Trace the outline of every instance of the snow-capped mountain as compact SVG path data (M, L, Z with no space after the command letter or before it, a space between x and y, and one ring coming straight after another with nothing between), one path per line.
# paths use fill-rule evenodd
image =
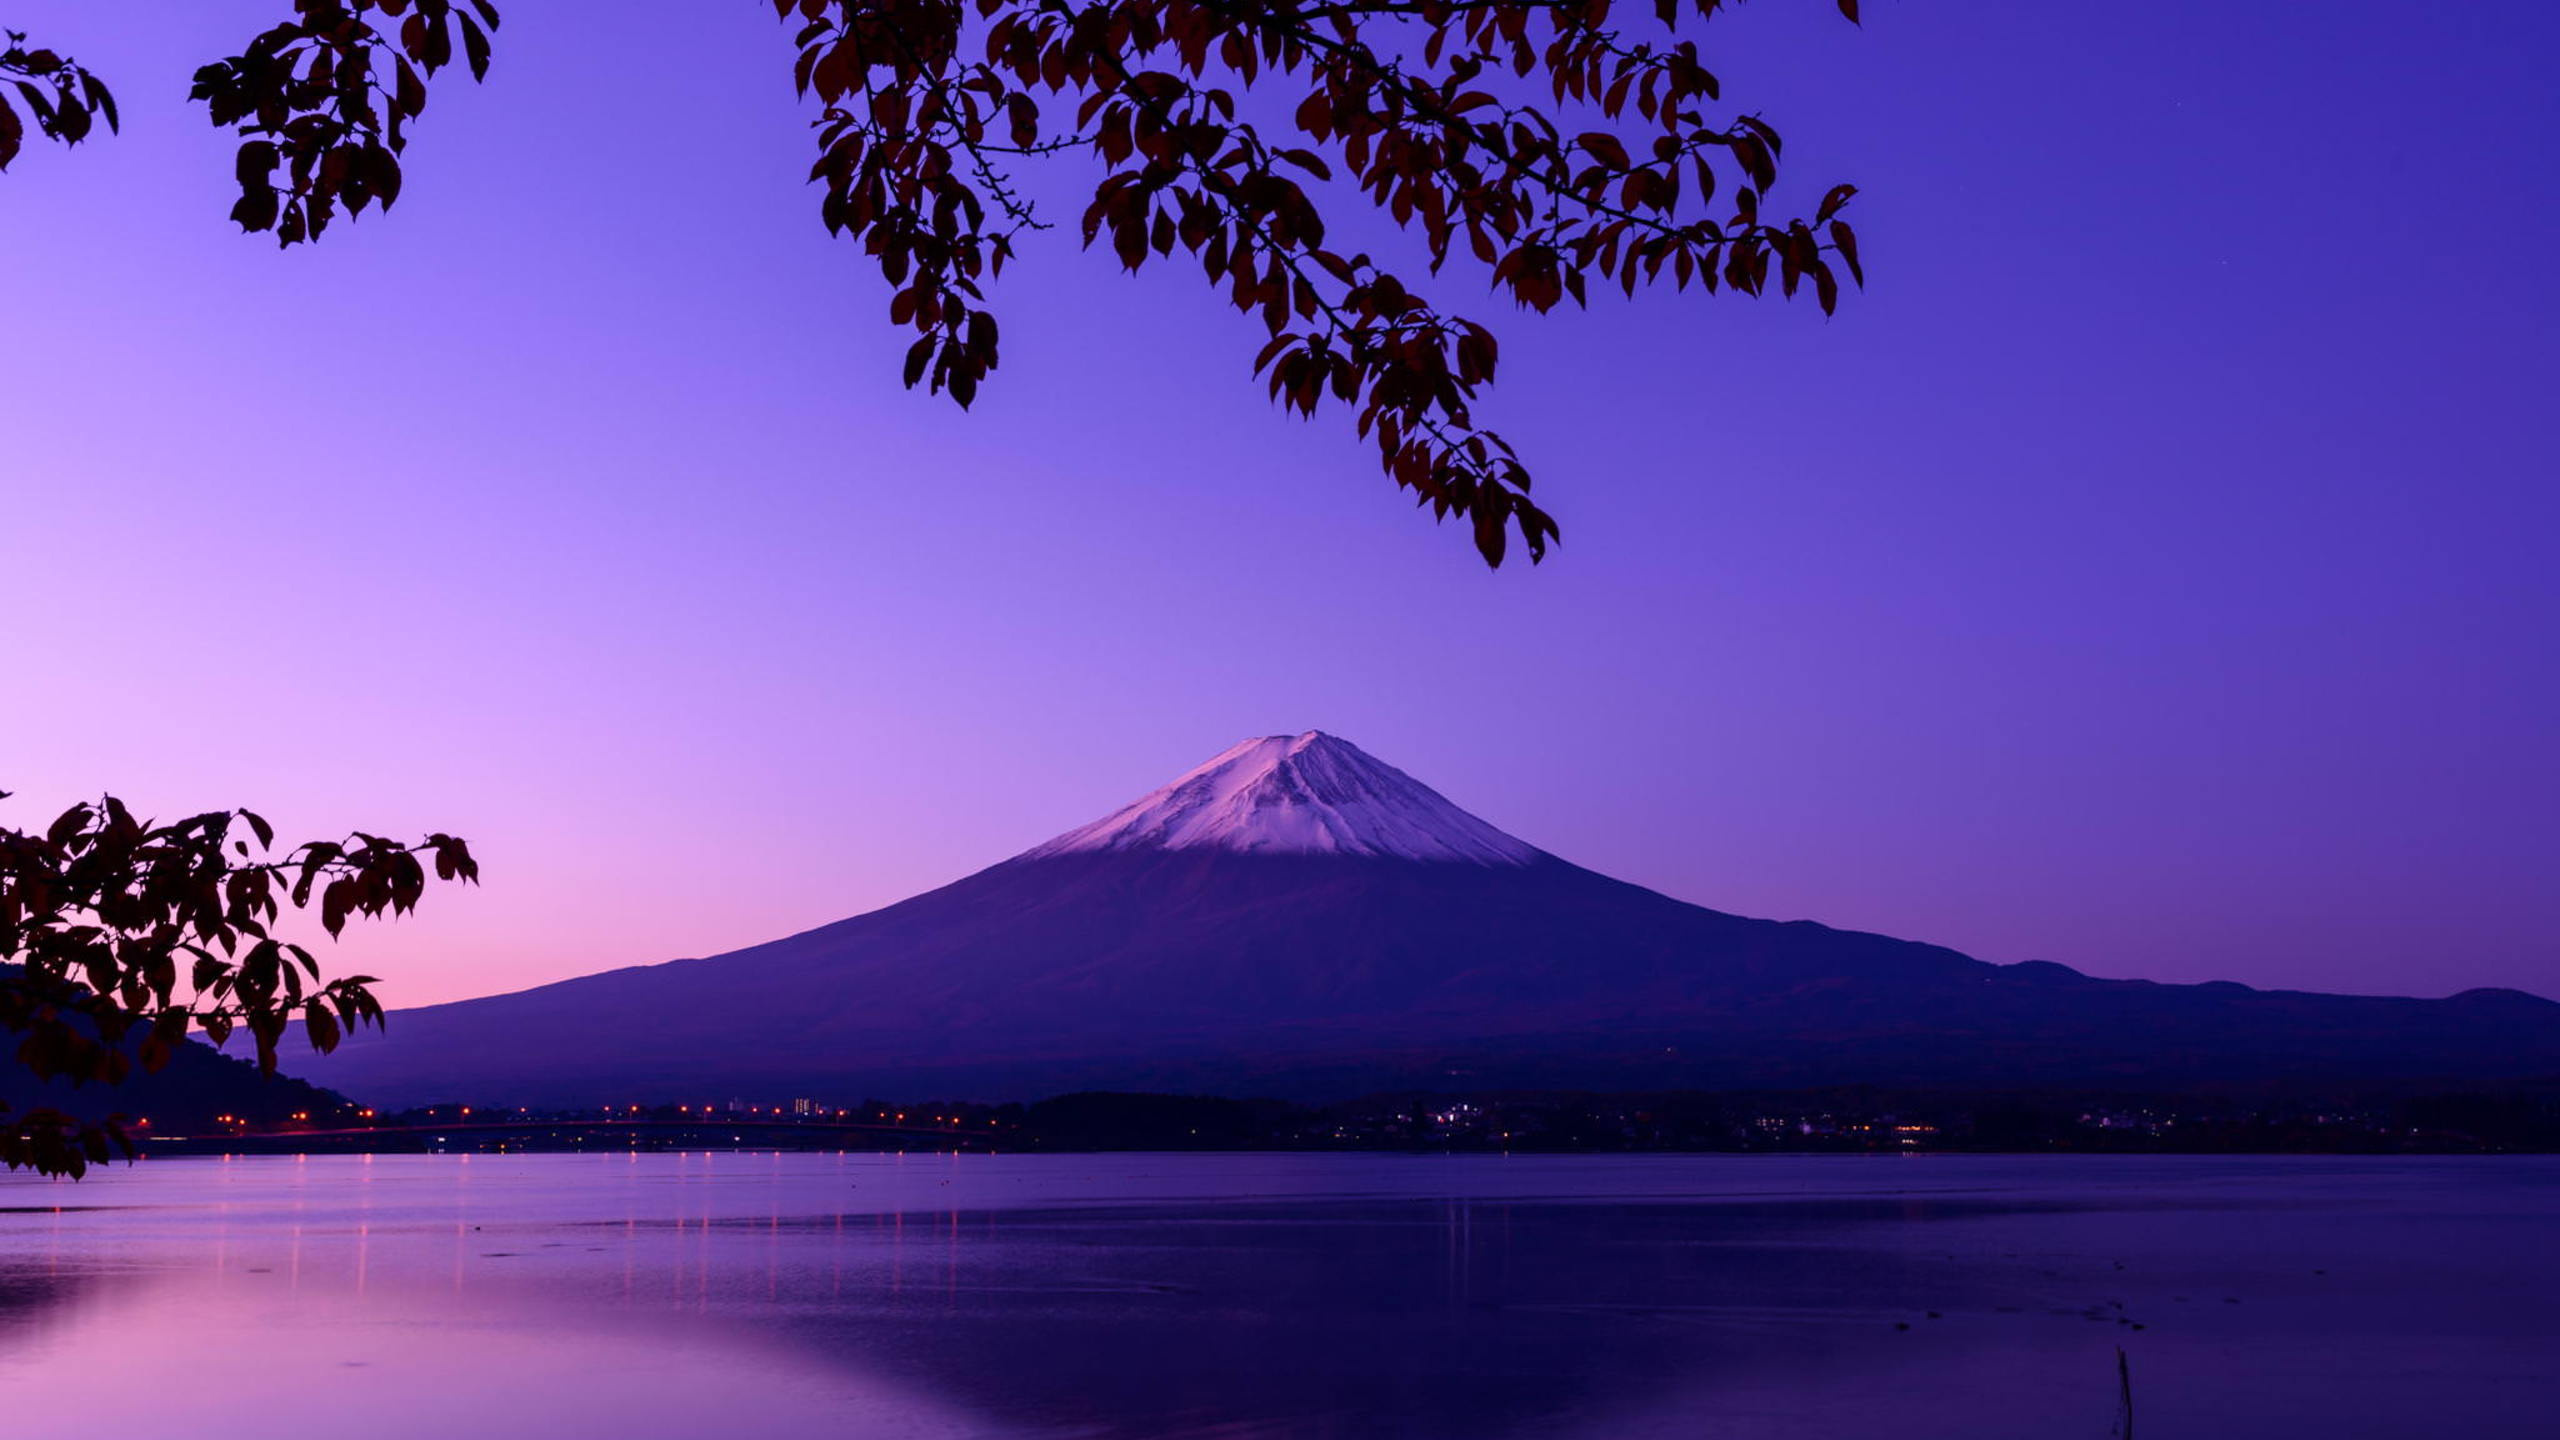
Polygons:
M2351 1084L2560 1076L2560 1005L2512 991L2477 991L2437 1001L2099 980L2050 963L1993 966L1931 944L1711 911L1577 867L1506 835L1345 741L1311 732L1246 741L1118 812L943 888L821 928L723 955L619 969L526 991L393 1014L387 1036L363 1035L304 1071L369 1103L599 1104L757 1096L1025 1099L1082 1088L1324 1097L1389 1088L1754 1088L1864 1083L1905 1086Z
M1511 866L1534 863L1545 854L1460 809L1434 790L1340 738L1312 731L1244 740L1165 786L1097 821L1066 833L1023 854L1026 861L1087 852L1215 850L1244 854L1312 854Z

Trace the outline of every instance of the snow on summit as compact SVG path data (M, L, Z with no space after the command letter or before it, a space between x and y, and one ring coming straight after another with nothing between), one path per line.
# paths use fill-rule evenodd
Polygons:
M1333 854L1506 866L1531 864L1544 853L1469 814L1427 786L1345 741L1318 731L1246 740L1123 809L1025 852L1024 859L1109 851L1215 849L1254 854Z

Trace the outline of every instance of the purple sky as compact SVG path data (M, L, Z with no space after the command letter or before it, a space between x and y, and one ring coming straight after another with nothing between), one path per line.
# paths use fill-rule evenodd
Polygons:
M1862 33L1817 0L1763 0L1713 28L1728 96L1781 126L1800 199L1850 178L1873 286L1827 324L1811 306L1671 298L1537 320L1496 309L1467 274L1438 293L1504 326L1506 377L1487 409L1536 465L1567 544L1546 567L1484 574L1462 537L1406 508L1336 418L1283 419L1246 375L1257 332L1180 274L1130 281L1063 232L1042 237L998 289L1006 362L973 414L903 391L877 274L818 225L786 37L760 3L634 5L613 34L575 28L595 7L513 3L489 84L443 81L412 149L401 208L292 253L231 232L228 143L182 103L185 76L283 9L279 3L9 1L5 15L118 82L126 133L71 153L34 149L0 182L9 319L0 376L0 779L10 824L107 787L164 814L247 802L292 831L452 828L479 845L489 883L339 948L405 1005L747 944L902 898L1090 819L1246 735L1321 727L1349 737L1520 837L1595 868L1728 910L1854 926L2109 974L2431 994L2489 983L2560 992L2560 572L2550 419L2560 217L2559 11L2546 4L1875 3Z

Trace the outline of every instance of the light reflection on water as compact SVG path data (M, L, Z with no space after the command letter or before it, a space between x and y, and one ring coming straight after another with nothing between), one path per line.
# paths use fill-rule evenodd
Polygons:
M2146 1435L2547 1436L2560 1404L2560 1323L2545 1305L2560 1278L2560 1161L2027 1158L721 1155L350 1157L159 1160L73 1185L0 1180L0 1411L15 1436L387 1437L1318 1436L2068 1437L2108 1433L2116 1346L2131 1354Z

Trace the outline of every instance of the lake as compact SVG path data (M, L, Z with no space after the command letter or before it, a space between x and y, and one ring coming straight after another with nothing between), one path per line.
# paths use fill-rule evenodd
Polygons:
M2117 1348L2127 1354L2142 1437L2549 1437L2560 1427L2560 1158L2009 1157L723 1154L163 1158L71 1183L0 1179L0 1427L13 1437L855 1437L1823 1437L2099 1439L2117 1420Z

